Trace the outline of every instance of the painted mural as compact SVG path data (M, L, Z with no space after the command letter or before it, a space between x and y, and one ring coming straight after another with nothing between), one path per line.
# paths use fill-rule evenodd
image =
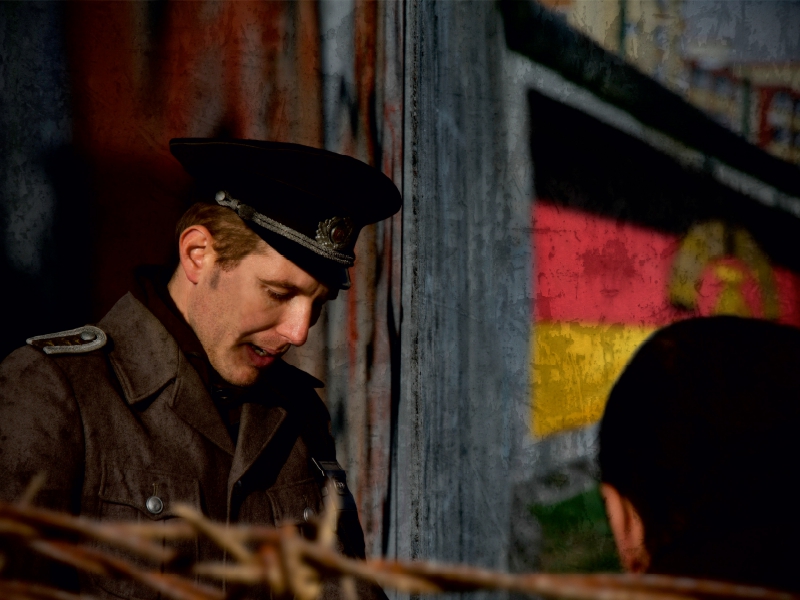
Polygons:
M800 327L800 276L786 268L772 265L745 229L728 227L719 220L696 224L683 237L560 205L542 198L535 203L533 213L533 244L536 288L534 305L533 366L534 406L531 419L535 436L541 437L595 423L601 418L608 393L629 359L646 338L657 329L682 318L723 314L772 319Z
M537 439L590 426L601 419L608 393L629 359L646 338L657 329L682 318L725 314L768 319L800 327L800 267L790 241L799 234L796 219L744 196L712 178L702 170L694 170L641 141L587 115L532 92L528 95L532 119L531 148L536 176L536 199L532 209L533 284L534 290L532 340L532 432Z

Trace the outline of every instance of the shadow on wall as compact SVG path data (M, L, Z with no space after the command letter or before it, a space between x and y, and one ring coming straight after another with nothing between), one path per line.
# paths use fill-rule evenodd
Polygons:
M39 178L23 187L22 211L38 211L45 202L50 210L40 211L38 218L42 223L27 224L18 212L4 211L2 226L4 251L0 259L0 277L4 291L5 323L0 334L0 354L2 358L15 349L23 345L27 337L81 326L90 321L91 261L92 241L96 234L89 210L91 194L87 164L71 146L63 146L39 158L31 170L39 170ZM47 235L36 235L33 231L43 227Z

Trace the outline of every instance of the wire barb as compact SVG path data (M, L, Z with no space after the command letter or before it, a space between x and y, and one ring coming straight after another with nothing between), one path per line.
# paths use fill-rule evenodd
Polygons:
M32 478L27 487L18 501L20 506L27 506L33 503L33 501L44 486L47 480L47 476L46 472L39 472Z
M464 565L447 565L418 561L356 560L337 553L338 494L331 484L327 491L325 509L318 520L315 540L305 539L297 527L287 525L278 529L260 526L226 525L212 522L190 506L176 505L173 510L184 520L166 521L158 524L101 522L29 506L35 493L25 495L25 501L12 504L0 502L0 547L11 553L25 548L81 571L109 577L132 580L171 600L225 600L223 590L194 582L196 576L241 587L268 585L276 598L292 595L299 600L317 600L326 581L339 582L343 600L357 600L357 580L402 592L417 594L487 590L511 591L556 599L597 600L665 600L731 598L754 600L800 600L799 595L752 586L657 575L590 575L510 574ZM203 535L234 559L225 563L194 563L183 575L163 573L161 568L176 556L173 550L162 547L164 541L193 539ZM41 585L4 579L8 574L0 571L0 597L15 600L76 600L77 596ZM149 571L93 545L93 541L125 551L153 565Z

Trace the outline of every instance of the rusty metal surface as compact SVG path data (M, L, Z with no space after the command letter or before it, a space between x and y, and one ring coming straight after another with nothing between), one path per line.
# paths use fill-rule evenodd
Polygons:
M66 16L66 40L73 97L73 143L87 159L94 183L92 211L98 231L93 254L93 294L95 315L103 314L130 285L130 270L139 263L165 263L170 256L175 221L184 208L188 180L169 153L167 145L169 138L222 135L271 139L320 146L323 139L316 4L307 0L298 2L179 2L153 3L79 2L69 4ZM126 249L132 245L139 250L133 254Z

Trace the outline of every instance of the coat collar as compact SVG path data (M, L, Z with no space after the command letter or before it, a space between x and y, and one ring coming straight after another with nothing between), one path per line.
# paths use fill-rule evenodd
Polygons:
M151 397L172 381L176 382L168 401L170 408L199 432L223 450L233 455L234 447L216 408L199 376L180 350L176 341L156 317L140 302L129 293L120 299L99 324L107 333L113 344L109 354L109 359L120 383L125 399L132 405Z
M255 401L244 403L238 444L235 448L212 400L196 371L184 356L176 341L156 317L130 293L121 298L99 323L113 343L109 352L109 359L119 380L126 400L132 405L150 398L174 380L175 384L168 402L171 409L181 418L220 448L234 457L230 477L230 486L249 470L271 441L291 410L303 410L287 395L285 387L288 383L305 387L322 387L322 383L306 373L281 361L276 362L252 391Z
M98 324L107 333L113 344L109 354L109 359L120 382L125 398L131 405L150 397L164 387L168 382L176 377L181 353L175 340L153 314L129 292L119 300Z
M234 455L235 448L216 407L196 370L180 352L179 362L174 395L170 399L170 406L175 413L220 448L229 454Z

